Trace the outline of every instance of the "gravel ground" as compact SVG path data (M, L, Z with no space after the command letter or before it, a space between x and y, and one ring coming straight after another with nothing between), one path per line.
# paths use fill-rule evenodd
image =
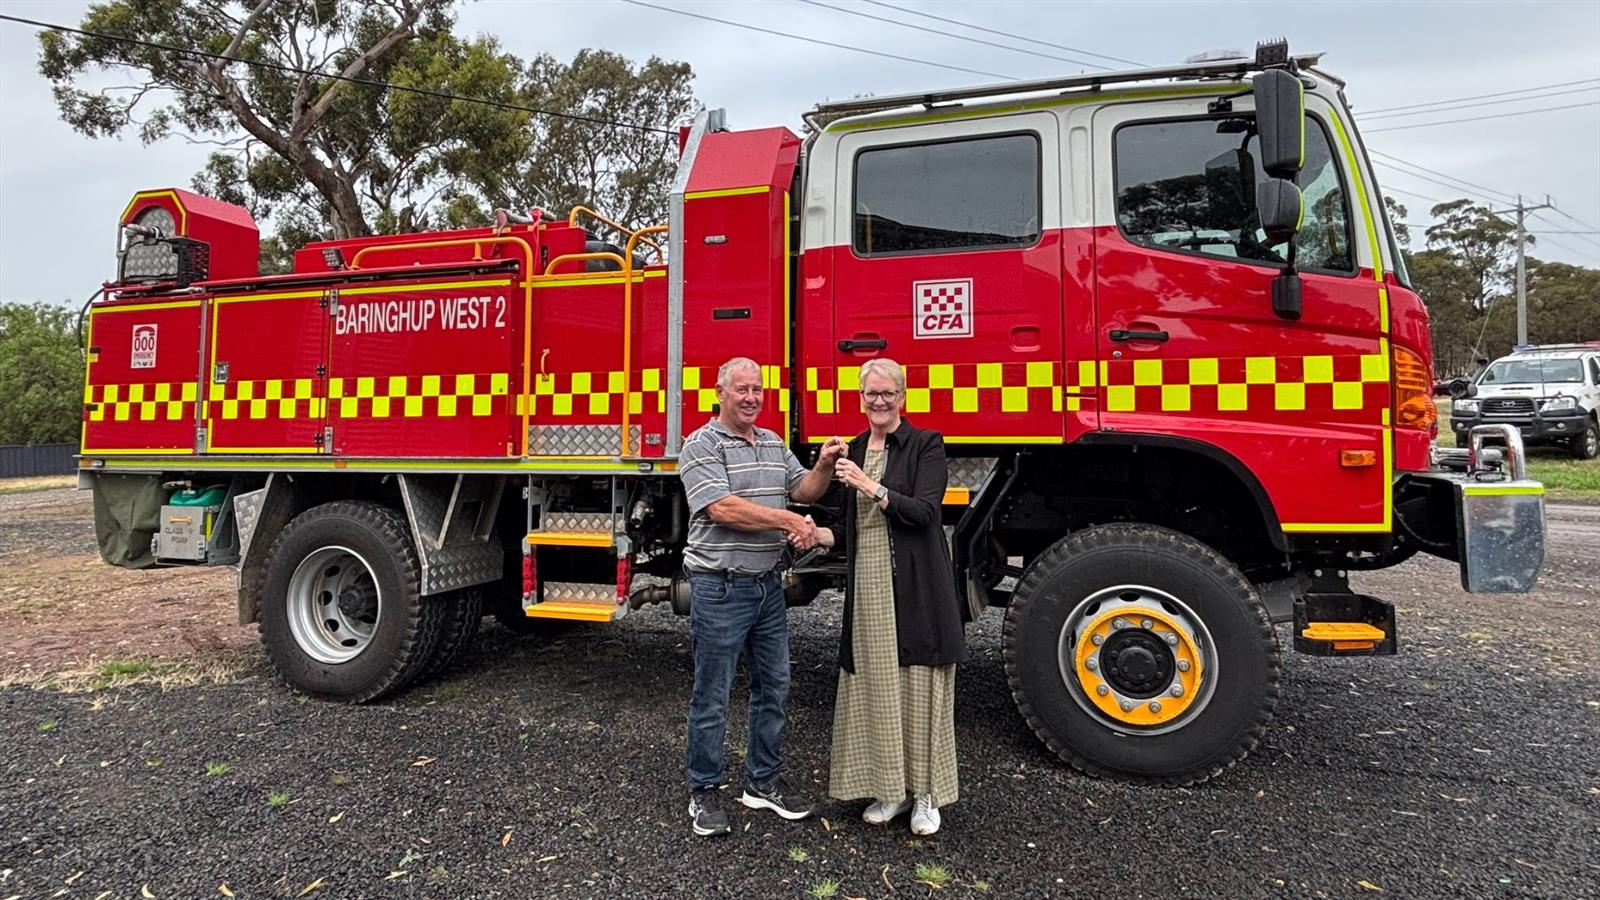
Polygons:
M1591 662L1600 639L1600 507L1551 506L1550 556L1539 592L1515 598L1462 595L1452 565L1425 559L1361 578L1359 586L1399 605L1402 655L1389 659L1321 659L1287 654L1278 718L1260 747L1238 767L1197 789L1150 789L1078 776L1046 754L1011 706L999 653L999 614L992 611L969 632L974 658L958 675L957 722L963 796L936 837L914 840L901 821L880 830L859 822L860 804L825 803L818 818L796 824L731 805L735 834L712 842L689 835L680 771L683 719L691 672L685 625L658 608L552 639L522 639L486 626L477 655L449 681L415 689L387 705L353 708L307 701L288 692L256 656L234 682L164 690L147 685L79 694L17 688L0 691L0 727L9 738L0 770L0 897L119 897L317 897L803 897L837 879L839 897L929 896L1318 897L1600 897L1600 678ZM786 746L789 775L820 797L825 786L838 603L791 611L795 671ZM945 891L918 881L918 865L945 868ZM731 761L742 753L742 709L730 725Z

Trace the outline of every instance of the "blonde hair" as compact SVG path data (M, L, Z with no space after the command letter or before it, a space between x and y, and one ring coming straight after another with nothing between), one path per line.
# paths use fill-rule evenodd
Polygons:
M864 391L866 381L869 375L875 375L891 379L897 390L904 392L906 384L905 375L900 365L893 360L885 357L876 357L863 364L860 370L860 382Z

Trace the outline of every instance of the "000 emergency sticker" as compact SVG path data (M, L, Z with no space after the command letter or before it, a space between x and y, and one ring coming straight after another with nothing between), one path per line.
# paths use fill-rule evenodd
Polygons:
M941 338L968 337L972 335L972 279L967 279L934 281L913 282L914 315L915 323L914 337L919 338Z
M133 326L130 368L135 369L150 369L156 367L157 324L141 324Z

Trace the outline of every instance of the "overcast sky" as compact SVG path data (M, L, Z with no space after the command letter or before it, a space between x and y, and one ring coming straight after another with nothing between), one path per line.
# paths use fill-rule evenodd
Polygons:
M462 6L457 29L464 34L493 33L507 50L524 57L544 52L566 59L582 47L601 47L640 61L651 54L692 63L696 95L708 106L727 108L732 127L799 126L799 115L817 101L994 81L999 79L815 44L688 17L688 12L950 66L1027 79L1092 70L1058 56L1125 69L1126 65L1062 48L1068 47L1151 65L1173 64L1200 50L1252 47L1257 40L1286 34L1294 51L1325 50L1324 67L1349 81L1348 96L1358 112L1581 81L1538 93L1575 92L1539 99L1361 121L1370 148L1478 187L1444 186L1388 168L1379 169L1380 183L1410 209L1408 222L1425 225L1432 202L1470 194L1506 205L1502 194L1552 199L1561 210L1530 219L1530 230L1562 233L1600 228L1600 0L1564 2L1129 2L991 2L891 0L892 5L1059 45L1032 44L869 3L823 0L825 4L928 28L930 33L793 0L649 0L680 12L660 11L615 0L482 0ZM177 139L143 147L135 136L90 141L72 131L57 118L47 82L38 74L36 29L0 21L0 300L83 299L114 273L116 217L135 190L188 184L209 150ZM1540 236L1539 257L1600 268L1600 234L1552 233ZM76 26L89 3L78 0L0 0L0 12ZM1494 119L1376 132L1380 129L1481 116ZM1519 116L1504 113L1572 104L1587 106ZM957 33L1004 46L986 46L955 38Z

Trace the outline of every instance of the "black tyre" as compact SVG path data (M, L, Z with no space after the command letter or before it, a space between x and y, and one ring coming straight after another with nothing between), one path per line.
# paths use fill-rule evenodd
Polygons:
M471 652L476 640L484 610L484 594L481 586L471 586L429 598L428 602L443 605L442 620L437 643L432 657L418 676L418 681L445 675Z
M1238 569L1206 545L1176 531L1145 525L1108 525L1088 529L1057 542L1032 563L1020 581L1004 620L1003 649L1008 680L1021 715L1052 752L1082 772L1171 785L1199 783L1237 763L1260 741L1279 694L1280 650L1265 606Z
M1600 422L1592 418L1587 424L1585 432L1580 436L1573 438L1569 446L1570 455L1575 459L1584 460L1590 460L1600 457Z
M418 596L419 564L403 514L370 502L340 501L314 507L293 519L276 538L266 560L259 627L269 660L289 685L319 697L350 702L370 701L407 686L433 658L447 606Z

